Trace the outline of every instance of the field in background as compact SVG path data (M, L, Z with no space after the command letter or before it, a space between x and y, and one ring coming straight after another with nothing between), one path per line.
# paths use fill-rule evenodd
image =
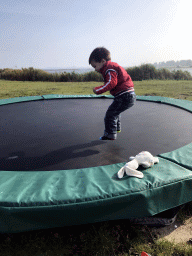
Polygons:
M0 80L0 99L12 98L16 97L27 96L33 96L51 94L75 95L80 94L93 94L93 87L97 86L102 85L102 82L43 82L21 81L16 81ZM134 83L135 87L135 91L137 95L147 95L167 97L179 99L192 100L192 81L182 80L145 80L141 81L135 81ZM109 95L109 92L105 93Z

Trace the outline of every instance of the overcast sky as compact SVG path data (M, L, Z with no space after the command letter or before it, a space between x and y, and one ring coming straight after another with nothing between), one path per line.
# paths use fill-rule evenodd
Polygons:
M93 49L99 46L103 46L109 49L112 57L112 61L119 63L123 67L137 66L146 63L151 63L172 60L192 59L192 51L191 47L192 43L191 30L192 18L191 14L192 6L192 0L15 0L0 0L0 68L23 68L27 67L42 68L52 68L89 67L88 60L89 56Z

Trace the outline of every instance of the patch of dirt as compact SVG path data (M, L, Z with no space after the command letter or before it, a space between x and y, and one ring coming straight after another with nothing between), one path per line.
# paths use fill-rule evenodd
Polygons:
M168 241L176 243L176 244L181 243L186 243L192 239L192 217L188 219L183 223L182 223L176 220L174 223L169 226L160 228L153 228L153 231L155 231L159 238L158 238L159 240L164 239Z

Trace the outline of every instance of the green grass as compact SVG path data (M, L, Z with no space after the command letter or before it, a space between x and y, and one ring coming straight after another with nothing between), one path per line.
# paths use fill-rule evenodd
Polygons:
M145 226L138 226L130 225L129 221L125 220L117 220L107 222L60 228L32 231L16 234L8 234L0 235L0 255L6 256L10 256L14 255L23 256L29 255L33 256L48 255L104 255L124 256L135 255L140 255L142 251L147 252L153 256L167 255L168 256L192 256L192 246L187 244L175 244L165 240L159 241L156 233L152 231L152 228Z
M179 99L192 100L192 81L188 81L180 80L179 81L173 80L147 80L143 81L138 81L134 82L136 94L141 95L161 96L166 97Z
M185 244L177 245L164 240L159 242L157 234L150 228L145 226L136 226L132 225L126 220L119 220L71 227L67 227L33 231L16 234L0 234L0 255L7 256L26 256L31 255L35 256L50 255L105 255L116 255L120 256L139 255L143 250L154 256L188 256L192 255L192 246ZM37 82L25 82L0 80L0 99L11 98L25 96L31 96L49 94L63 94L67 95L74 94L93 94L92 88L103 83L97 82ZM192 100L192 81L158 80L148 80L134 82L135 86L136 95L155 95L180 99ZM191 216L192 204L190 203L180 212L179 217L181 222Z
M98 85L98 82L45 82L30 82L14 81L0 80L0 97L1 99L17 97L28 96L34 96L50 94L62 94L66 95L75 94L93 94L92 88Z
M68 95L75 94L73 95L82 94L93 94L92 87L98 86L102 84L101 82L29 82L0 80L0 99L11 98L25 96L33 96L49 94L61 94ZM188 100L192 100L192 81L180 80L179 81L173 80L146 80L142 81L134 81L135 86L135 90L137 95L145 95L160 96Z

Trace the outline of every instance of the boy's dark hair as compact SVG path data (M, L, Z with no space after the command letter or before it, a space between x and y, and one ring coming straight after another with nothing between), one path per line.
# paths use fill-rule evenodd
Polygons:
M96 62L101 62L102 59L105 59L107 61L111 60L110 52L105 48L103 47L98 47L94 49L89 58L89 64L91 64L91 61L94 60Z

